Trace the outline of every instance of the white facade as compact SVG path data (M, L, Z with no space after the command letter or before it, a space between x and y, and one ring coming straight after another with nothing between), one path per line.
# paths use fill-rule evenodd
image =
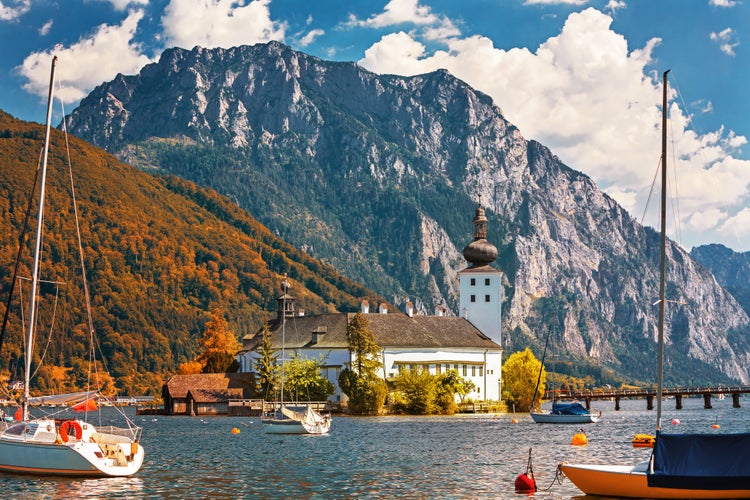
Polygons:
M502 346L501 325L502 281L502 273L488 266L477 268L470 268L459 272L459 303L460 315L465 318L497 344Z
M381 352L381 360L383 367L381 374L386 380L396 376L402 369L425 368L432 374L444 373L454 368L462 378L472 382L476 388L465 397L476 400L499 401L501 396L501 376L502 354L500 350L481 350L466 348L458 349L440 349L385 347ZM346 347L321 349L305 348L286 349L287 360L296 354L309 358L324 359L321 373L335 386L335 392L329 399L333 402L345 402L347 398L341 391L338 385L338 376L342 369L350 363L350 353ZM253 371L253 364L259 355L251 350L242 355L240 359L242 372Z

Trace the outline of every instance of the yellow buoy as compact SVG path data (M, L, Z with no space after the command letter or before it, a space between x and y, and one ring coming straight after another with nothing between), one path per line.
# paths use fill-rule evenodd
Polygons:
M633 447L640 448L653 448L655 440L655 436L647 434L636 434L633 439L632 442Z
M586 436L585 432L581 431L573 435L571 442L571 445L581 446L582 445L586 445L588 442L587 436Z
M235 427L236 428L232 428L231 432L234 434L238 434L240 433L240 429L239 429Z

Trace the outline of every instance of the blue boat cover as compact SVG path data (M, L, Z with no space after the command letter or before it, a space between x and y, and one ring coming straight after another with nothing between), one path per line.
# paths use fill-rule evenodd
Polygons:
M561 415L586 415L591 412L588 410L579 403L553 403L551 413Z
M670 488L719 490L736 489L750 489L750 433L732 434L665 434L657 432L652 454L653 474L649 468L648 479L648 486Z

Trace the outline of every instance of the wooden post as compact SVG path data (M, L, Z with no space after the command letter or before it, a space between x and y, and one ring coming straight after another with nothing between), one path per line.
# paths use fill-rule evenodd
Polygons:
M682 394L676 394L675 396L676 404L676 408L677 410L681 410L682 408Z
M703 394L704 402L704 409L712 409L711 400L711 394L709 393L705 393Z
M592 409L591 408L590 404L591 402L591 398L587 396L585 399L585 408L588 410Z
M648 395L646 396L647 402L647 410L653 410L654 405L653 404L654 395Z
M620 409L620 398L621 397L617 396L615 398L615 411L619 411Z
M733 408L740 408L740 394L737 392L733 392L732 394Z

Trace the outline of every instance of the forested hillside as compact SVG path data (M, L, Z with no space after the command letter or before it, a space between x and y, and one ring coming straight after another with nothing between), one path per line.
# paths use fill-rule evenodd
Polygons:
M139 394L159 392L162 383L180 364L196 356L199 339L212 310L221 309L238 337L253 331L275 311L280 276L288 272L299 305L311 312L354 311L363 297L375 304L381 300L363 287L339 275L335 270L280 240L248 214L214 192L175 177L155 177L124 164L103 151L69 135L70 153L96 334L108 368L121 393ZM49 282L41 287L38 352L46 352L34 384L35 388L72 389L82 384L68 368L82 366L88 356L87 332L79 257L75 234L64 133L53 131L50 149L42 279ZM4 314L21 231L43 141L43 126L18 120L0 111L0 288L1 300L0 311ZM0 354L0 371L11 380L21 378L23 339L20 301L28 305L28 280L19 280L24 298L16 290L10 307L11 316ZM20 277L30 277L34 219L32 215L22 255Z

